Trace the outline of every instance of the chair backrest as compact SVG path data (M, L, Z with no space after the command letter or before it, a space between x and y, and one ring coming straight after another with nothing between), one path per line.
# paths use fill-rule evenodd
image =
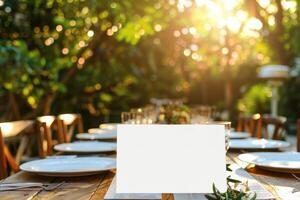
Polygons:
M262 122L261 115L259 114L256 114L248 116L243 115L239 116L237 128L237 132L238 131L248 132L251 133L252 137L262 138L261 128L262 126Z
M300 119L298 119L297 124L297 151L300 152Z
M60 114L62 115L58 115L58 120L59 118L62 122L63 129L65 138L65 142L71 142L71 140L74 134L75 129L77 128L77 132L80 133L84 132L82 118L80 114Z
M44 157L49 156L53 154L53 147L55 143L63 143L65 142L65 138L63 128L62 121L54 116L49 115L47 116L41 116L37 118L37 124L39 135L40 157ZM53 132L54 130L57 134L57 141L55 140L54 142L53 137Z
M8 175L8 165L12 171L15 172L19 171L19 167L15 162L12 155L11 154L7 146L5 145L3 136L2 135L1 128L0 131L0 179L6 178Z
M263 134L265 138L271 138L277 140L282 139L283 137L283 133L285 129L286 117L279 116L275 117L268 115L263 115L262 120L262 128ZM272 129L271 131L269 130Z

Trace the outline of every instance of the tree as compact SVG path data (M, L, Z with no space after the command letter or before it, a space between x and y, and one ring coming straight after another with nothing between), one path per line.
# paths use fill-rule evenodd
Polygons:
M99 2L94 0L78 1L66 1L54 0L40 1L36 0L14 1L7 0L0 7L0 53L1 77L0 100L3 105L10 99L9 105L1 108L7 119L30 118L44 114L55 114L61 112L87 112L92 115L107 115L146 103L150 97L178 97L183 96L196 97L194 103L207 103L216 104L226 101L226 107L231 110L240 93L241 86L252 84L254 80L250 78L258 66L277 59L282 63L291 62L293 57L300 48L294 40L299 32L299 23L294 16L296 12L293 6L288 7L281 1L272 1L267 6L258 1L215 0L211 1L182 1L144 0L137 3L128 0ZM269 7L277 9L269 13ZM216 96L210 91L219 91ZM294 37L286 37L289 32Z
M66 86L70 80L73 80L75 75L84 68L95 63L99 66L109 64L114 59L106 55L113 45L118 45L116 41L120 41L124 40L134 46L143 35L153 34L153 20L160 16L163 10L156 12L154 1L145 1L140 4L135 4L130 1L114 2L116 1L107 1L99 3L92 0L87 1L71 1L67 2L57 1L5 1L1 8L1 28L0 32L1 38L1 54L2 56L1 65L4 66L1 76L2 88L3 93L20 100L25 99L27 104L27 117L34 117L41 114L45 115L50 113L52 104L60 94L67 92ZM14 102L15 117L20 117L20 112L18 106ZM16 76L22 78L16 82ZM94 63L88 63L92 59ZM100 59L100 62L94 58Z
M291 66L293 63L293 57L292 44L293 37L290 37L289 31L295 28L295 26L299 26L297 19L297 12L299 12L299 9L297 9L297 4L299 7L299 1L272 0L270 3L263 4L262 1L256 0L247 0L246 4L250 14L260 20L262 27L261 34L265 39L268 44L272 49L274 54L273 59L277 61L279 64L283 64Z

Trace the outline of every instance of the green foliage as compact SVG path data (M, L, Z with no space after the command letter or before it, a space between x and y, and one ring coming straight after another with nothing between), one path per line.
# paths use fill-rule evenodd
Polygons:
M207 195L204 196L209 200L255 200L256 198L256 193L249 191L249 188L247 183L244 184L242 183L238 180L230 178L230 176L228 176L227 179L227 188L226 192L220 192L216 187L214 183L213 186L213 194ZM232 171L230 168L230 164L227 164L226 167L227 171ZM237 188L239 187L240 189Z
M200 1L183 2L179 1L150 0L134 1L125 0L121 1L111 0L104 1L88 0L83 1L75 0L62 1L58 0L33 0L13 1L5 0L0 9L0 102L6 102L10 94L16 97L21 117L63 112L87 112L93 116L106 115L146 103L152 97L162 98L190 97L189 102L202 103L224 104L224 83L232 82L236 94L247 79L247 75L252 76L255 68L259 65L266 64L276 57L274 52L278 48L270 48L267 32L273 33L277 24L259 28L252 25L258 24L247 10L245 1L237 1L231 5L224 1L217 0L204 3ZM299 3L297 9L284 9L284 30L279 37L286 43L284 48L293 56L299 55L298 41L299 29ZM253 108L261 103L250 105L252 100L265 101L267 100L249 96L250 100L242 99L250 107L248 113L266 108ZM267 20L274 13L262 16ZM207 97L202 93L211 93ZM12 109L7 105L6 110ZM200 84L201 90L197 90ZM234 95L234 99L240 95Z
M241 112L248 114L263 113L269 113L270 101L272 93L271 87L268 86L264 84L258 84L251 87L250 87L244 95L243 98L238 101L238 110Z
M161 123L174 124L185 124L190 123L190 118L189 107L185 105L170 104L163 106L159 117L160 118L159 120L163 122Z
M296 122L300 115L300 76L293 78L286 82L284 86L281 88L281 92L280 93L281 99L279 108L281 108L280 111L284 116L288 116L291 121Z

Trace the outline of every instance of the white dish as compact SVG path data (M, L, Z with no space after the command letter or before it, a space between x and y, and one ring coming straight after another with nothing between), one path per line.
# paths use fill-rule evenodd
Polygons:
M290 173L293 172L300 172L300 153L296 152L258 152L256 153L247 153L239 155L238 158L242 161L252 164L254 164L257 166L273 171L286 172Z
M95 153L106 152L115 151L117 147L116 143L108 142L87 141L82 142L66 143L55 145L54 148L57 151L72 153Z
M27 172L35 173L46 176L64 177L68 177L81 176L90 175L99 173L116 168L116 160L112 158L98 157L76 157L78 158L55 159L44 159L32 161L25 163L20 166L20 169Z
M275 140L270 140L262 139L250 138L248 139L234 139L230 140L229 145L229 149L275 149L284 148L289 146L289 143L287 142Z
M106 129L94 128L90 128L92 129L88 129L88 133L94 133L92 134L97 133L101 134L108 133L116 133L117 131L118 130L110 129Z
M76 135L77 140L78 139L87 140L99 140L112 139L116 139L117 137L117 136L116 132L111 132L107 133L81 133Z
M99 126L100 129L113 130L117 130L117 127L118 123L104 123Z
M228 134L228 135L230 139L242 139L251 137L251 134L246 132L237 132L233 131Z

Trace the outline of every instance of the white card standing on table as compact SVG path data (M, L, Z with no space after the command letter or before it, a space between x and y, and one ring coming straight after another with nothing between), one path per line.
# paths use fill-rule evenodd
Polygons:
M226 191L227 187L226 180L226 163L225 140L225 127L222 125L127 125L118 125L117 144L117 180L116 193L212 193L213 182L220 191Z

